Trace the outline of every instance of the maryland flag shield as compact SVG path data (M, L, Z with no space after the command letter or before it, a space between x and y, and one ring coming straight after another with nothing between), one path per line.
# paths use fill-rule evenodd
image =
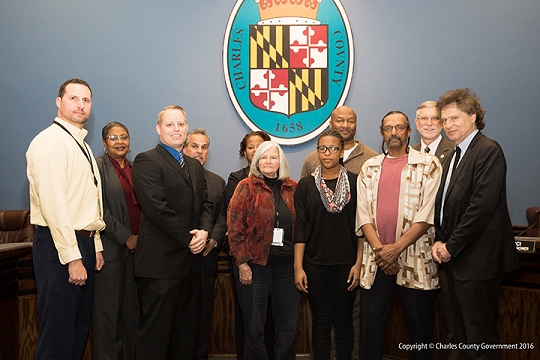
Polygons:
M264 110L282 113L288 116L321 108L327 101L328 96L327 39L328 29L326 25L305 26L271 25L250 25L250 99L254 106Z

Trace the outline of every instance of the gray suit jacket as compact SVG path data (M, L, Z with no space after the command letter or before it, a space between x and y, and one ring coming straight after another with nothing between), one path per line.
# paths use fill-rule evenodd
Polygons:
M452 155L454 147L454 143L448 140L443 136L440 143L436 150L435 155L439 159L440 163L444 166L444 162ZM421 142L418 143L413 145L412 144L412 148L418 151L422 150L421 149Z
M103 199L104 219L106 225L106 229L101 234L102 241L104 249L103 254L105 262L128 257L129 251L125 245L125 243L131 234L129 214L122 187L119 180L114 167L108 155L105 154L101 157L95 159L100 173L101 179ZM132 168L132 162L128 163Z
M213 205L213 227L211 232L209 232L211 238L217 242L217 248L214 248L207 256L203 258L204 269L209 276L215 276L217 273L217 260L218 250L223 241L226 230L226 222L224 218L219 216L222 206L223 195L225 187L225 181L220 176L205 169L205 179L207 184L208 194L208 199Z

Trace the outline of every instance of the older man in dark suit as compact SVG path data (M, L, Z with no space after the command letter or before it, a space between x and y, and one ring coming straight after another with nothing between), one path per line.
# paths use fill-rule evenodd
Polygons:
M212 203L214 207L213 216L213 227L202 255L203 257L203 269L201 273L201 308L198 340L197 347L197 359L208 359L208 346L211 323L211 316L213 300L214 281L217 274L217 260L218 250L224 238L226 230L226 224L225 217L219 216L222 205L223 194L225 187L225 182L223 178L216 174L205 169L205 178L207 183L208 193L208 198ZM197 128L188 133L184 150L186 155L197 160L204 166L208 157L210 143L210 139L205 129L201 128Z
M196 355L200 293L200 277L202 262L201 252L205 249L208 232L212 227L212 205L207 199L207 191L203 166L197 161L184 155L183 150L188 128L185 111L179 106L167 106L159 113L156 128L161 141L154 149L138 154L134 161L133 180L135 191L142 210L141 223L136 252L135 267L142 312L138 328L136 355L138 359L194 359Z
M454 145L451 141L449 141L441 135L442 126L439 115L436 108L437 103L434 101L426 101L417 106L415 122L416 127L421 137L421 141L419 143L412 145L412 148L418 151L433 154L438 158L442 165L453 151Z
M432 249L433 257L440 263L439 270L441 289L439 308L441 319L441 335L443 343L464 344L471 347L467 350L446 351L441 354L444 358L463 359L498 359L498 350L474 349L474 345L500 343L497 329L498 309L498 299L502 283L502 275L519 267L510 217L507 207L506 190L506 161L500 145L480 132L485 126L484 117L485 112L476 94L468 89L454 89L442 95L436 105L447 136L457 145L452 157L444 166L442 181L437 195L435 209L436 242Z

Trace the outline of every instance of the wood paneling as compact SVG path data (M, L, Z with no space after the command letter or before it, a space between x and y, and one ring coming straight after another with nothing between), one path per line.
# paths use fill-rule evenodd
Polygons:
M518 271L505 275L499 302L499 330L502 344L531 344L536 348L532 350L509 350L501 351L501 360L522 359L540 359L540 283L540 253L534 254L519 254L522 268ZM0 359L12 359L29 360L34 358L37 335L37 301L31 256L27 254L17 254L20 258L17 263L17 283L15 287L18 297L4 298L1 303L2 322L0 320ZM226 253L221 253L218 265L219 271L215 284L209 354L235 354L234 308L234 300ZM398 343L409 343L406 325L399 300L395 300L386 332L385 355L398 359L409 359L411 354L398 348ZM307 298L303 295L300 310L301 321L298 336L298 354L309 353L309 347L307 325ZM83 359L91 360L91 336L90 336ZM6 282L10 275L9 271L0 276L0 280ZM6 269L5 261L0 267L0 272ZM436 319L435 329L438 328Z

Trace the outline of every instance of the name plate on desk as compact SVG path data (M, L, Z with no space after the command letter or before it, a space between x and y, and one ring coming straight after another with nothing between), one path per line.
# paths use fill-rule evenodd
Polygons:
M536 250L536 242L540 240L540 238L532 237L515 237L516 248L518 252L527 253L534 253Z

